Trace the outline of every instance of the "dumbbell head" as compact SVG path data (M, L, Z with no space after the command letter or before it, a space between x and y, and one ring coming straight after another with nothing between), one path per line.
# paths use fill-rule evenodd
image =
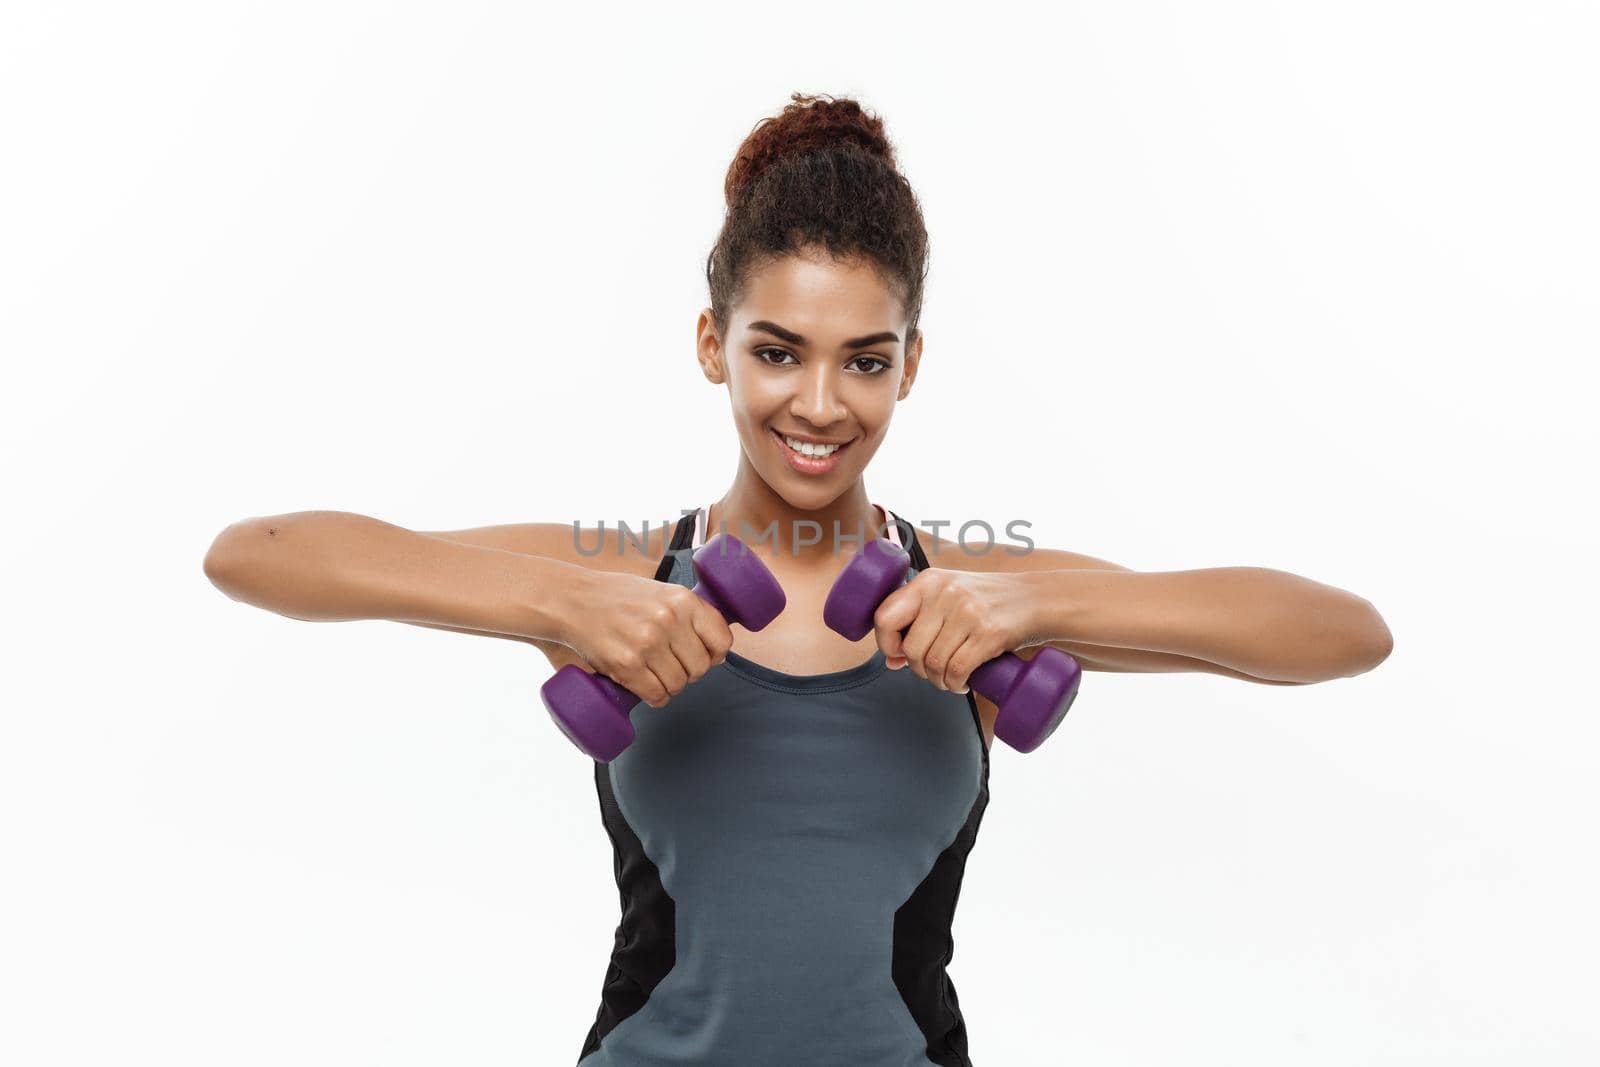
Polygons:
M1038 748L1057 728L1074 701L1081 681L1081 667L1075 658L1056 647L1045 644L1028 660L1009 651L975 669L969 676L969 686L996 704L1000 709L994 725L994 735L1019 752L1028 753Z
M825 602L823 614L825 624L849 640L859 640L873 629L873 620L876 609L887 596L904 583L910 567L910 558L904 550L887 539L874 538L848 562L836 579Z
M599 762L608 763L633 742L635 732L629 716L631 709L639 703L639 698L611 679L597 673L592 674L573 664L566 664L541 686L541 699L550 715L567 738L581 750Z
M736 623L752 631L759 631L775 619L785 607L786 599L782 588L761 559L738 539L725 533L719 533L694 552L692 562L697 578L696 592L722 613L730 625Z

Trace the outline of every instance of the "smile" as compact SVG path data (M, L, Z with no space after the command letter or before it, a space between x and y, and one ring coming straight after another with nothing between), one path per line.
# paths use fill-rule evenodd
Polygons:
M823 474L833 469L842 453L849 448L853 441L834 446L824 446L808 445L782 435L773 429L771 433L792 469L805 474Z

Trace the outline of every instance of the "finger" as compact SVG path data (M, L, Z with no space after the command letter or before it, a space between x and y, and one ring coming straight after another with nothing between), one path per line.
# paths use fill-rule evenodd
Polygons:
M893 592L880 603L873 616L875 637L886 659L904 661L903 640L904 633L916 617L920 608L920 592L908 584Z
M970 690L970 673L980 661L974 654L975 635L970 635L952 655L946 669L946 678L950 691L966 695Z
M956 666L948 672L950 681L963 692L971 691L973 673L1006 650L1005 641L991 624L978 623L972 627L963 645L952 658Z
M668 693L664 684L651 667L642 657L630 653L617 659L613 668L606 672L608 677L651 707L661 707L666 701Z
M679 626L674 628L670 643L671 649L685 673L685 684L692 678L698 678L708 670L711 664L711 656L693 623L695 614L692 609Z
M733 634L730 626L720 613L708 605L704 605L705 610L696 612L692 617L692 625L704 648L709 652L711 665L723 663L733 642Z
M672 695L665 681L653 670L646 668L640 671L643 692L650 695L641 697L648 706L655 708L665 707L670 701ZM639 695L641 690L634 690Z
M664 706L676 692L680 691L687 683L688 677L679 659L675 648L670 646L647 654L646 661L649 669L663 688L663 695L654 706Z
M927 614L921 614L913 622L908 632L902 641L902 649L911 670L916 674L932 681L928 674L927 653L937 637L944 619Z
M931 644L924 658L930 679L938 688L948 690L953 688L950 672L951 661L959 650L966 643L969 633L954 619L947 615L936 638Z

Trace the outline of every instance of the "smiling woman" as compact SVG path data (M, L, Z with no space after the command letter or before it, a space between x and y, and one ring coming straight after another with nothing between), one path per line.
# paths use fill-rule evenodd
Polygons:
M780 115L758 125L735 155L726 180L727 216L706 267L711 300L697 322L697 358L705 380L726 390L741 449L733 484L721 498L685 517L654 576L664 583L693 585L691 558L714 526L758 547L789 597L783 615L758 633L740 630L724 662L672 699L670 717L639 719L634 744L594 773L602 814L612 840L623 912L600 1006L579 1060L587 1067L665 1062L914 1064L969 1065L965 1025L947 969L958 886L988 798L988 734L971 697L943 690L911 671L893 671L875 638L848 641L822 624L822 603L845 558L830 537L888 537L909 550L915 572L928 567L913 526L869 500L863 476L915 382L923 348L919 319L928 251L922 214L878 120L852 100L796 96Z

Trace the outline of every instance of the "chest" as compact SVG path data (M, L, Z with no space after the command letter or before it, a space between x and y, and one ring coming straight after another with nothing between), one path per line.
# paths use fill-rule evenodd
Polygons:
M860 642L851 642L828 628L822 621L828 589L792 576L781 580L786 592L787 602L784 612L764 629L754 632L735 626L732 650L746 658L785 673L804 676L846 670L869 660L878 648L876 636L869 632ZM974 692L986 748L991 746L998 707Z
M737 666L713 671L678 695L667 709L639 708L632 715L637 737L610 765L610 779L619 806L680 908L692 909L690 883L734 894L716 909L721 913L747 916L757 926L786 923L820 907L854 936L893 913L932 869L936 858L967 820L982 788L984 761L974 737L971 710L962 696L930 693L922 680L898 672L876 673L840 688L786 689L781 682ZM850 901L863 905L862 922L847 920L838 910ZM806 927L829 929L829 915L822 914ZM780 960L797 949L791 945L773 955ZM884 881L874 893L866 881Z
M823 611L827 590L813 588L814 584L780 577L787 600L783 613L761 630L750 631L740 626L733 626L733 652L780 672L801 676L835 672L855 667L873 656L878 646L874 635L869 633L862 640L853 642L832 631L823 623Z

